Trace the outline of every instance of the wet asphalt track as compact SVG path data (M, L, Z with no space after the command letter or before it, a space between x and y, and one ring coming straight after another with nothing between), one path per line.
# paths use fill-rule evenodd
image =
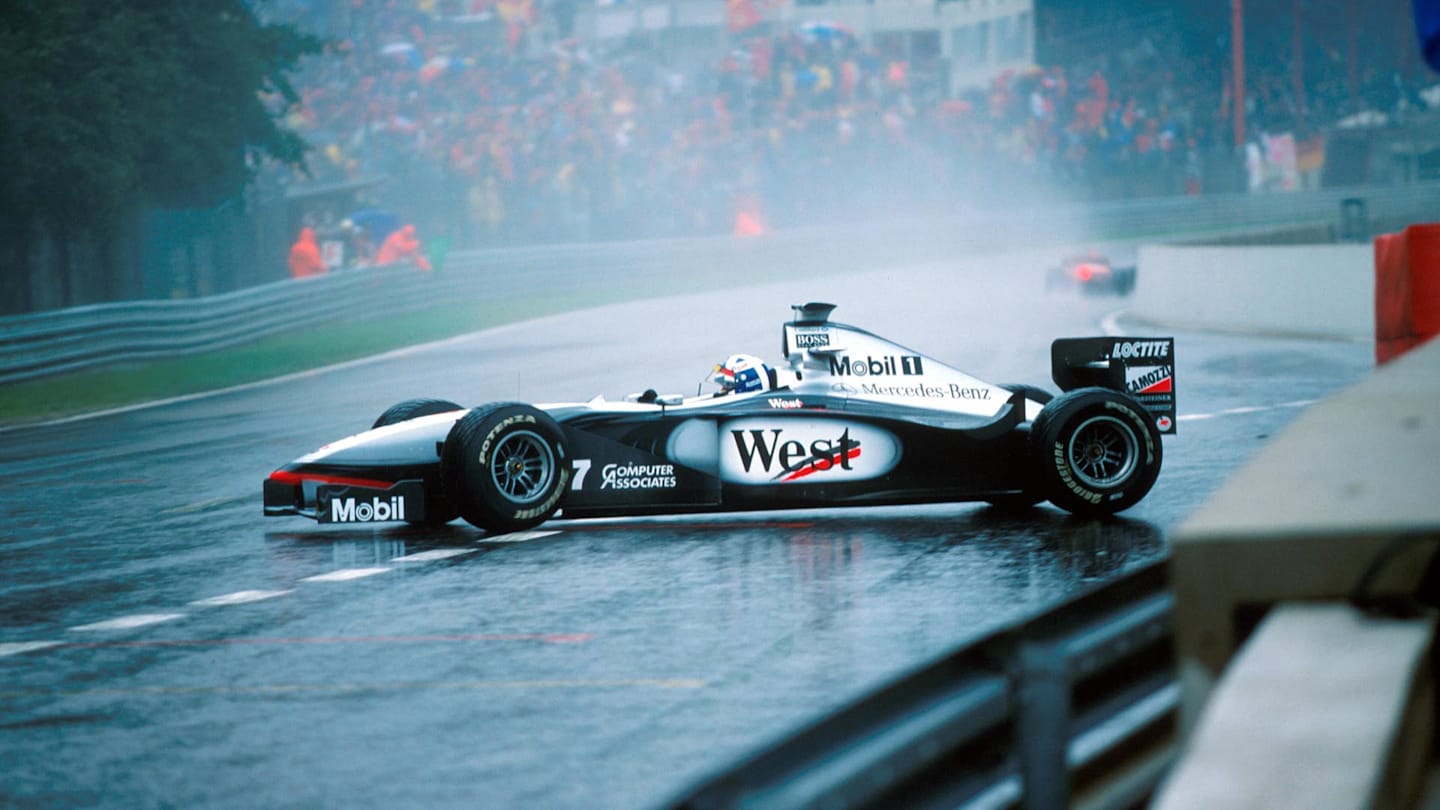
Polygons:
M1013 517L974 504L553 523L526 537L485 538L460 522L442 529L321 527L299 518L262 519L259 482L279 463L368 424L390 403L414 396L440 396L469 405L499 399L561 402L655 387L685 393L720 356L741 350L774 357L789 303L817 299L840 303L835 319L864 326L991 380L1048 384L1048 340L1096 332L1117 301L1043 293L1043 268L1058 252L1032 253L597 309L506 328L395 357L193 401L0 435L0 806L202 807L649 807L757 745L906 669L1117 572L1165 554L1165 535L1304 405L1367 372L1368 345L1177 334L1180 435L1166 441L1165 471L1148 499L1115 522L1076 521L1047 506Z

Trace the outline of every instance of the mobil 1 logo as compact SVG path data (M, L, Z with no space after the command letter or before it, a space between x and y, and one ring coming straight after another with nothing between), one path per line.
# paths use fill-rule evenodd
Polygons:
M922 357L917 355L904 355L900 356L886 355L878 357L868 355L862 358L854 358L843 356L831 357L829 363L831 375L840 376L919 376L924 374Z
M316 520L322 523L366 523L421 520L424 516L425 502L422 486L406 483L384 491L364 488L322 486L317 489L316 500Z

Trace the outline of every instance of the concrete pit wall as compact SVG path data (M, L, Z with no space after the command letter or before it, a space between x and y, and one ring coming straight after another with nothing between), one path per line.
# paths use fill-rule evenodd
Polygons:
M1375 317L1373 247L1364 245L1243 246L1200 246L1146 245L1139 250L1136 288L1130 303L1132 316L1172 328L1298 336L1361 341L1373 341Z

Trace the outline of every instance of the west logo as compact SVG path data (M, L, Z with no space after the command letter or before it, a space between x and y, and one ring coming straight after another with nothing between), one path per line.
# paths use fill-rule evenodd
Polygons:
M830 372L837 376L875 376L886 375L890 376L901 375L914 376L923 374L922 357L910 355L897 358L893 356L884 356L878 359L871 356L853 360L847 356L830 357Z
M392 496L388 500L378 497L373 498L369 501L358 501L354 498L331 499L330 504L331 509L330 518L331 522L363 522L401 520L405 520L405 498L401 496Z
M833 469L852 470L851 461L861 455L860 443L850 438L850 432L847 427L837 439L822 439L811 441L808 447L803 442L782 439L783 429L731 430L743 469L748 474L756 464L767 474L773 474L772 480L792 481L822 471ZM779 472L774 472L778 462Z

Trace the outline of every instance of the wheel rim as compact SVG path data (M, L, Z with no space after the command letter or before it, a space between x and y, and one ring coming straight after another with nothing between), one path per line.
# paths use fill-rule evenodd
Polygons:
M548 442L536 433L529 431L517 431L506 436L501 440L494 453L490 465L490 475L498 491L508 500L522 504L543 499L550 486L555 473L554 455Z
M1073 474L1083 484L1092 488L1108 488L1124 482L1136 467L1139 441L1132 427L1116 417L1106 415L1092 417L1081 424L1073 433L1068 444L1068 456Z

